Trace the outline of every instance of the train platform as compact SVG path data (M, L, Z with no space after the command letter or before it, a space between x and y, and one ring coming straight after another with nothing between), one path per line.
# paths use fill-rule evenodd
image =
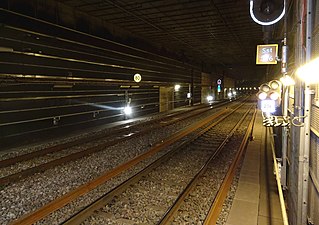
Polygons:
M239 183L231 209L230 213L227 220L226 225L281 225L283 222L276 180L273 170L273 160L270 140L265 138L266 133L266 129L262 124L262 117L261 112L258 112L253 132L254 140L249 142L243 164L240 174Z

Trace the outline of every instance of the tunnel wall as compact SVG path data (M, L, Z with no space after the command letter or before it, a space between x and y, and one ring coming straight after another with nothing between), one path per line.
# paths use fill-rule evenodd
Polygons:
M191 89L192 95L192 104L201 103L201 69L179 60L177 56L134 36L129 33L97 19L71 9L58 2L50 1L26 1L12 0L0 2L0 29L1 33L0 42L1 49L0 54L0 124L2 145L8 138L58 129L81 124L103 124L124 119L122 108L127 105L129 100L134 112L134 116L148 115L159 111L159 93L160 87L173 87L176 83L182 86L181 91L175 93L174 100L174 107L180 107L188 105L187 94ZM134 82L133 77L137 72L142 76L142 81L138 83Z
M310 141L309 158L307 158L303 144L305 141L305 131L302 122L301 126L291 125L288 136L288 148L287 195L287 203L289 219L289 224L294 225L305 224L304 218L310 224L319 224L319 146L319 111L318 94L319 88L318 84L312 84L310 89L315 90L311 100L310 123ZM289 59L288 74L292 76L296 82L295 86L290 88L288 112L291 118L295 118L302 117L305 98L304 91L304 82L297 78L295 71L306 62L304 41L306 37L306 16L305 1L298 0L294 2L288 17L288 30L298 24L293 32L289 33L288 39L289 53L290 57ZM316 1L313 6L312 12L313 22L311 39L312 43L311 47L312 59L319 57L319 3ZM305 172L303 167L309 162L309 171ZM307 189L303 186L305 180L308 184ZM304 173L309 179L304 180ZM303 194L308 198L305 201ZM305 22L298 23L301 19ZM302 209L306 206L306 211Z

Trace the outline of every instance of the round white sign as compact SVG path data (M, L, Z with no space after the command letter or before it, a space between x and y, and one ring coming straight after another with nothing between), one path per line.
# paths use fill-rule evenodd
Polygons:
M142 78L141 75L137 73L137 74L134 75L134 81L138 83L139 82L140 82Z

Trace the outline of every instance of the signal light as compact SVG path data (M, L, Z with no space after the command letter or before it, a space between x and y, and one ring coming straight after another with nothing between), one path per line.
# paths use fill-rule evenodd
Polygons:
M278 100L280 96L279 95L277 92L272 92L269 94L269 98L272 100Z
M267 92L271 89L269 85L267 84L263 84L260 86L260 90L264 92Z
M271 25L276 23L281 19L282 19L285 14L285 1L283 0L250 0L250 15L253 20L258 24L265 26Z
M262 84L259 89L261 90L257 93L258 100L261 101L260 104L261 107L265 112L269 109L265 109L269 106L270 106L270 103L275 105L275 107L278 107L280 105L281 97L281 87L282 85L280 81L276 80L273 80L268 83ZM270 110L273 111L273 109Z
M265 100L267 97L267 93L265 92L260 92L257 94L258 98L258 99L263 100Z
M271 81L269 83L270 88L274 90L275 90L281 87L281 83L279 81L275 80Z

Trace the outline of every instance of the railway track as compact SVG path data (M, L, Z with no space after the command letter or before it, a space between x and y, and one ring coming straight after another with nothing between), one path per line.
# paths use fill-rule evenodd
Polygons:
M190 171L198 171L207 161L208 155L212 155L212 148L216 153L220 146L225 145L227 140L232 136L228 135L233 127L226 130L226 125L221 125L219 122L226 119L226 115L219 115L219 119L216 123L209 125L207 121L202 121L198 126L189 128L187 132L180 132L167 140L155 146L147 153L136 158L116 169L105 174L97 179L97 182L91 182L81 187L53 202L48 204L34 213L17 220L15 224L31 224L40 220L52 212L62 207L80 196L85 194L120 173L136 164L140 161L154 154L167 146L188 135L192 136L191 140L195 140L195 144L186 145L191 141L182 141L181 147L169 152L154 163L149 166L140 173L134 176L131 181L127 181L101 198L98 202L102 199L106 199L116 206L114 200L124 193L139 193L138 190L147 190L152 189L152 183L159 183L163 185L163 194L168 190L172 191L170 184L174 184L177 188L175 195L170 197L171 201L165 201L172 203L178 196L178 195L196 174L183 174L183 167L175 172L168 168L177 168L176 163L182 165L191 165L192 168L197 168ZM78 224L79 220L84 221L88 218L89 222L93 218L91 213L97 210L105 213L103 219L107 215L114 215L104 210L106 205L110 204L104 201L101 203L95 203L65 223ZM114 224L119 224L120 221L130 220L134 222L134 216L133 219L121 218L117 218ZM159 182L155 179L159 177L163 177L168 178L163 182ZM165 210L156 208L154 210L164 212L170 207L165 205ZM193 159L187 163L177 160L186 160L184 157ZM173 171L173 173L162 176L163 171ZM241 117L232 111L231 115L237 119ZM137 185L144 182L147 186L143 188ZM140 213L138 217L148 218L148 216ZM209 141L212 137L213 134L214 140L213 144ZM149 199L153 194L148 193L149 197L144 199ZM182 181L177 181L179 177L183 177ZM174 166L169 166L170 162L174 164ZM174 160L169 158L175 155ZM218 118L213 116L210 120ZM197 135L190 133L196 131ZM215 133L219 134L217 139ZM128 191L131 187L134 190ZM156 218L157 222L161 218ZM209 144L209 150L206 148ZM83 217L78 215L86 215ZM126 199L131 198L126 196ZM197 148L199 146L202 148ZM175 158L177 154L177 159ZM167 190L165 188L167 185ZM139 213L132 214L134 215Z
M0 161L0 186L6 185L13 182L23 179L36 173L44 171L67 162L73 161L78 159L103 150L109 147L147 133L155 129L159 129L181 121L193 118L210 110L210 107L197 107L196 110L186 112L177 112L168 114L163 117L158 117L152 120L141 122L143 123L128 124L117 127L108 132L101 132L94 135L51 146L46 148L14 157L5 159ZM214 109L223 105L225 102L214 105ZM17 164L18 164L18 167L12 167Z
M222 160L223 166L220 162L216 168L216 158L239 127L245 121L247 127L247 116L250 111L249 109L242 118L233 128L227 127L226 117L222 118L199 132L196 136L178 148L170 152L130 179L120 185L62 224L119 224L123 223L132 224L136 223L149 224L196 224L199 222L204 222L205 217L201 218L204 215L202 207L191 210L189 205L186 210L182 208L184 204L197 204L205 199L209 202L209 200L219 193L225 192L224 187L220 192L216 191L221 184L225 174L221 173L214 175L213 171L219 170L226 171L230 167L232 172L236 166L241 153L238 153L233 166L229 160ZM216 181L221 181L213 185L208 185L212 178ZM205 188L199 194L195 188ZM225 182L232 180L228 174ZM227 118L227 122L232 117L239 115L231 115ZM215 208L212 213L216 215ZM193 217L196 212L198 217ZM221 161L222 156L218 157ZM124 215L119 217L115 215Z

